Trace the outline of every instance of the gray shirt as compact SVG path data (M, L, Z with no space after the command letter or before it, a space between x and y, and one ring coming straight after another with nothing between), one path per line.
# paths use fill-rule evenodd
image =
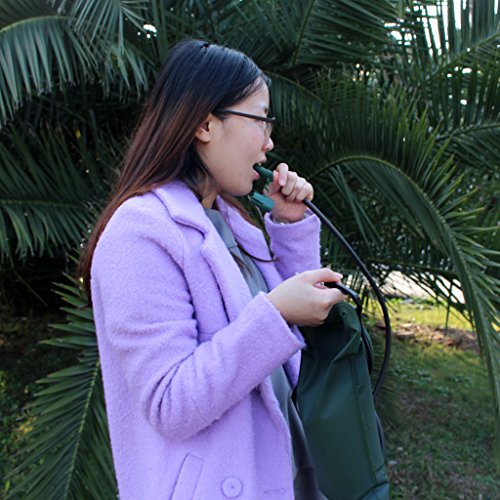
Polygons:
M327 500L318 488L305 436L300 418L291 398L292 388L283 366L279 366L270 376L273 388L284 417L288 424L291 434L293 453L294 490L296 500ZM251 257L241 251L230 228L218 210L205 208L205 212L217 230L222 239L238 264L253 297L262 291L267 292L268 287L260 271Z

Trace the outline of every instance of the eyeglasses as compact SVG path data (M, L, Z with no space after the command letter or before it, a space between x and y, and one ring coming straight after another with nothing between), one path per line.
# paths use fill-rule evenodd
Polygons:
M219 109L215 112L231 114L244 117L253 119L258 120L265 123L265 138L267 142L271 134L276 118L274 117L267 117L256 115L251 114L239 111L227 109Z

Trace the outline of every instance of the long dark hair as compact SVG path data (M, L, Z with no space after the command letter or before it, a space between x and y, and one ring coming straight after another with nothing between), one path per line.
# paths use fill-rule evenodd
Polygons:
M217 109L229 108L254 93L264 85L269 85L270 81L249 57L239 51L200 40L188 40L177 44L169 52L159 74L157 81L147 99L142 116L133 135L114 189L107 204L97 222L80 258L78 274L82 279L90 299L90 271L94 250L107 223L117 208L129 198L148 192L159 185L176 179L184 181L201 201L204 195L213 185L213 180L194 148L195 131L209 113L217 114ZM231 203L244 214L242 206L234 199L227 199Z

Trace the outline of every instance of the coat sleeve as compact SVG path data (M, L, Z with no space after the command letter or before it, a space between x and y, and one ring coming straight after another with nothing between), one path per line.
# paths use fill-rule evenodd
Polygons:
M266 230L270 238L270 246L273 253L277 258L276 267L284 280L298 273L309 270L317 269L321 267L320 251L320 220L308 210L304 219L298 222L287 224L274 223L268 212L264 218Z
M165 228L165 213L160 217L155 213L122 207L115 214L100 239L94 255L92 267L92 297L99 341L108 347L99 350L108 358L105 363L108 371L104 376L123 376L150 424L169 439L182 440L194 435L218 419L260 383L276 368L303 347L303 340L293 333L280 314L263 292L256 296L242 311L236 320L215 333L211 340L200 344L198 340L197 322L183 270L180 236L171 228ZM153 235L170 229L168 248Z

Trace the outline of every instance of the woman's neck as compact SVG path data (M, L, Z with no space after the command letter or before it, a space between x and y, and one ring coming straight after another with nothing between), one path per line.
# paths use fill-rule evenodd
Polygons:
M217 196L216 192L209 194L202 199L201 203L204 208L212 208L216 209L218 208L216 200Z

